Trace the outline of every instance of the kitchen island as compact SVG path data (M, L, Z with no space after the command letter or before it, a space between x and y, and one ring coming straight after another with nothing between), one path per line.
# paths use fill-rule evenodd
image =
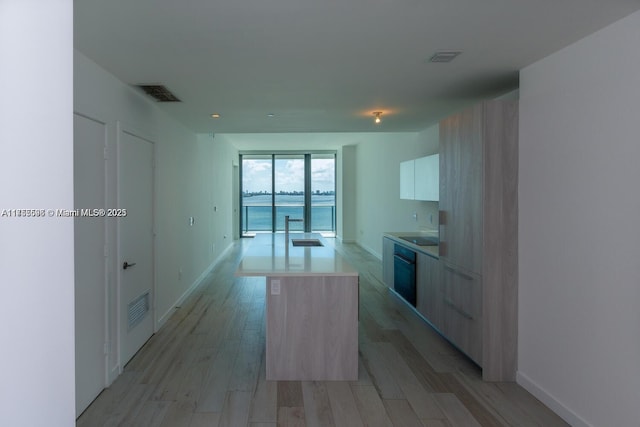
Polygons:
M358 272L316 233L257 234L237 268L236 276L264 276L266 281L266 380L358 380ZM293 246L294 242L304 245L311 244L315 240L324 246Z

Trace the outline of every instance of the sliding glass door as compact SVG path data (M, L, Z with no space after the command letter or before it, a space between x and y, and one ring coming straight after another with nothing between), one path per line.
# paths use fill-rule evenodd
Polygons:
M252 156L246 159L242 159L241 199L241 207L240 211L242 228L241 235L245 234L251 229L252 233L259 232L271 232L273 228L273 170L273 160L271 155L265 155L261 156Z
M313 231L335 233L336 227L336 211L335 154L312 154L310 167L311 171L310 189L311 193L310 201L311 207L310 212Z
M297 221L290 222L290 231L305 231L305 223L304 219L305 209L305 155L274 155L274 185L275 195L274 199L275 209L275 231L285 231L284 217L288 215L292 219Z
M240 207L241 236L251 236L261 232L283 232L285 227L284 222L285 215L298 221L290 222L290 231L319 232L327 236L335 236L336 221L335 198L335 153L244 153L240 155L242 169Z

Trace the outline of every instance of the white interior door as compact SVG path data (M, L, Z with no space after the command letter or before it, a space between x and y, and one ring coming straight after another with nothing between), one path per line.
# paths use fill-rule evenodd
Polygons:
M124 366L151 336L153 332L153 161L153 144L147 140L121 130L118 142L118 207L126 210L126 216L118 219L118 239L120 314L120 367Z
M75 268L75 326L76 416L80 415L106 386L106 356L105 351L106 315L105 242L105 219L100 217L76 217L74 222L75 246L74 252ZM105 164L104 153L106 129L104 124L79 115L74 115L74 200L75 208L95 209L104 208L105 202Z

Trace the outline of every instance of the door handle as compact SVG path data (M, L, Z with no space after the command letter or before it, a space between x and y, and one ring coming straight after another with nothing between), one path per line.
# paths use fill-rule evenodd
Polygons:
M123 269L125 270L130 267L132 267L136 265L136 263L128 263L126 260L123 264Z

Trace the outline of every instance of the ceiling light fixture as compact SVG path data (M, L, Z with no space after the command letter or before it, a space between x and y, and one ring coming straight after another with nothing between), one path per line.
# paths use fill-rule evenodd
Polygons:
M216 119L221 117L222 116L218 113L214 113L210 115L212 116L211 117Z
M382 113L381 111L376 111L378 112L373 112L373 114L375 117L374 123L379 124L381 122L381 118L379 117L383 114Z

